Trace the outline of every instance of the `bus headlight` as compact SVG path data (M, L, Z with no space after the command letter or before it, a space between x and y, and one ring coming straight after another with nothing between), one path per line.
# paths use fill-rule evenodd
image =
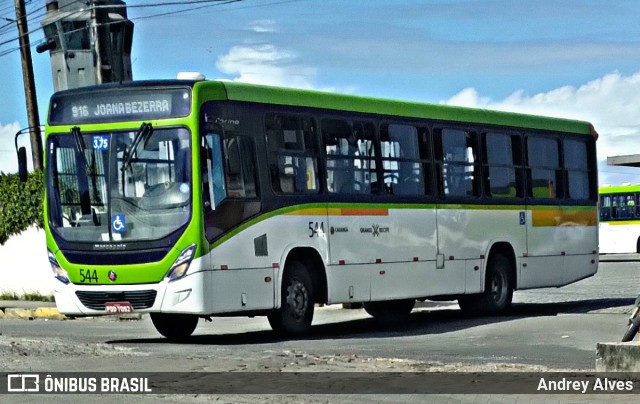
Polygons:
M181 278L185 276L188 270L190 264L195 252L196 248L196 244L193 244L183 250L178 257L168 272L166 276L170 282Z
M61 282L65 284L69 284L69 280L67 272L63 269L62 269L54 255L51 251L48 251L48 258L55 278Z

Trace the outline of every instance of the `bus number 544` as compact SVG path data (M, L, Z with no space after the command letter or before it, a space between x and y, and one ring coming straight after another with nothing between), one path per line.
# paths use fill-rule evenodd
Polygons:
M310 221L308 227L310 232L309 236L310 238L320 233L324 233L324 223L322 222L316 222Z
M98 279L97 270L85 269L80 269L80 274L81 282L84 283L91 283L93 282L98 283Z

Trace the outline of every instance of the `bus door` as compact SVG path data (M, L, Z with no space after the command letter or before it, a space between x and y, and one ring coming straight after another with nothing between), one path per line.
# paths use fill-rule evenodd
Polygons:
M381 192L391 203L380 206L381 209L373 210L360 227L360 243L368 248L369 257L374 259L374 264L371 268L371 301L382 301L420 297L441 294L442 286L442 273L436 267L435 263L437 240L436 213L433 194L429 132L426 127L405 122L381 123L379 129L381 172Z
M375 263L375 251L382 247L380 237L373 238L373 231L377 235L388 230L387 217L379 213L383 211L377 204L367 204L368 196L378 192L377 186L378 182L375 158L374 136L375 128L372 123L342 119L327 118L321 121L321 129L327 164L326 168L327 190L336 201L328 204L328 224L329 258L332 281L336 288L329 293L337 300L360 302L370 300L370 265Z
M473 228L486 233L479 236L486 248L490 248L497 243L508 243L518 258L516 265L520 265L520 259L526 259L527 251L527 224L531 221L527 211L524 185L523 146L522 136L517 133L490 131L482 134L481 141L484 170L483 174L485 199L488 203L482 211L475 214L476 220ZM526 267L519 266L523 271ZM484 250L483 255L489 252Z
M563 276L566 251L567 237L566 230L562 225L564 208L560 205L558 185L561 181L560 154L559 139L552 137L547 137L530 135L526 137L526 172L528 188L527 193L527 214L525 218L527 234L527 247L526 256L523 260L519 280L519 288L552 286L558 284L558 279Z
M440 199L437 209L437 237L436 268L439 274L438 283L442 294L477 293L481 290L481 271L474 269L482 267L482 248L487 237L488 229L483 222L488 217L473 205L478 201L481 189L481 183L478 136L475 132L464 129L452 128L436 128L434 132L434 152Z

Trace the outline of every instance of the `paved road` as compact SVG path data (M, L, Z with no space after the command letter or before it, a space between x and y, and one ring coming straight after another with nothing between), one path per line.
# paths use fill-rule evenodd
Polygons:
M117 321L112 318L57 321L5 319L0 321L0 371L43 372L66 370L101 371L249 371L308 371L312 369L319 372L354 371L420 371L424 370L463 371L525 370L539 371L558 369L594 370L597 342L619 341L625 327L627 313L640 289L640 269L637 263L620 263L603 263L596 277L562 288L516 292L513 312L508 316L492 318L464 318L455 305L447 303L416 309L409 322L400 327L390 328L379 325L362 310L346 310L331 307L317 310L312 336L296 340L282 340L272 334L265 318L214 318L212 323L201 322L194 336L186 343L170 343L158 336L147 316L137 321ZM382 401L391 402L422 401L391 396ZM226 400L232 402L264 402L235 397ZM349 395L345 402L367 402ZM455 400L459 402L477 401L466 396Z
M189 344L170 344L159 336L146 316L140 321L116 321L112 319L53 321L0 320L0 331L4 336L67 340L67 348L59 346L69 357L53 358L43 354L42 361L34 360L35 368L54 364L59 361L82 362L84 350L77 347L89 344L105 344L108 348L145 352L156 356L176 358L178 363L183 354L210 356L214 352L232 357L238 352L297 351L324 356L339 354L375 358L399 358L426 362L456 363L461 362L478 363L495 362L532 364L556 368L593 369L596 342L618 341L625 328L626 314L640 289L640 269L636 263L603 263L597 276L566 287L515 292L513 313L506 317L465 319L454 303L415 310L409 322L400 327L390 328L381 327L362 310L347 310L328 308L317 310L312 335L301 340L281 340L273 336L265 318L214 318L212 323L201 321ZM186 363L181 366L187 370L191 365ZM108 366L108 360L98 367ZM79 357L73 354L74 350L80 352ZM115 367L122 366L116 359Z

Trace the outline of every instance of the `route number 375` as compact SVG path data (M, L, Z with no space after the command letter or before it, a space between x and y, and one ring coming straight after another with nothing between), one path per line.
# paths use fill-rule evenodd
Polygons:
M310 238L321 233L325 234L324 233L324 222L316 222L310 221L308 225L308 228L310 232L309 236Z

